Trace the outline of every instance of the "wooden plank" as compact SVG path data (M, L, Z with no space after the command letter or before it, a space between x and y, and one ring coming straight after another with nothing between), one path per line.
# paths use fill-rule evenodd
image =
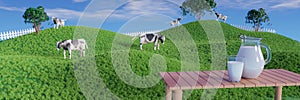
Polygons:
M265 77L261 75L256 78L243 78L255 84L255 87L272 86L276 85L275 84L274 82L264 78Z
M210 83L213 88L223 88L224 86L222 83L222 77L220 77L216 75L213 73L211 72L213 71L204 71L202 72L206 74L206 77L205 77L209 83Z
M240 84L241 83L245 85L244 87L255 87L256 85L254 83L250 82L246 79L242 79L244 80L240 80Z
M226 75L227 71L223 70L221 71L211 71L215 74L218 75L218 76L223 78L222 81L221 85L222 83L224 86L224 88L233 88L234 86L231 81L230 82L227 73Z
M289 77L291 77L296 80L300 80L299 76L300 78L300 74L289 71L282 69L278 69L280 70L275 70L278 71L285 74L285 75L289 75Z
M182 89L187 89L192 88L190 89L198 88L202 88L202 86L201 85L197 86L197 81L192 78L191 76L184 72L178 72L176 73L190 85L186 87L182 87Z
M259 77L257 78L241 78L242 83L249 83L250 81L250 84L246 84L248 85L244 87L259 87L266 86L266 84L271 84L272 82L265 80L267 81L262 81L258 80L262 78ZM226 77L225 75L226 80L228 80L230 82L228 79L229 79L228 72L229 71L225 71L225 73ZM246 79L247 82L245 82Z
M267 74L274 77L277 81L278 79L278 83L280 81L285 83L284 86L287 86L294 85L296 84L291 81L287 79L283 78L282 77L280 74L281 73L277 73L271 70L267 70L265 71L266 73Z
M300 74L289 71L282 69L276 69L280 71L286 72L295 76L296 77L300 77Z
M247 80L249 79L245 79L241 78L240 82L237 83L245 84L244 85L244 87L255 87L256 86L255 83L253 83L249 81ZM233 84L236 85L237 82L233 82L232 82L228 80L229 78L228 71L226 71L225 76L226 74L226 79Z
M192 78L190 79L193 79L196 83L195 84L196 88L203 88L204 84L200 84L204 81L206 81L201 78L202 77L197 76L199 75L193 72L185 72L186 75L190 75L188 76Z
M215 88L213 84L210 82L208 80L209 75L208 75L202 71L200 72L193 72L199 76L197 77L199 77L203 80L205 81L200 81L205 83L199 83L201 84L205 84L201 86L206 89L209 88ZM198 80L198 82L199 82L199 81Z
M268 86L265 84L268 84L268 82L266 81L262 81L258 80L261 78L251 78L247 79L242 79L245 80L246 80L254 84L255 86L252 87L261 87ZM270 81L269 84L270 82L271 83Z
M281 73L282 73L282 75L289 77L295 80L299 80L300 82L300 77L299 79L300 75L300 74L289 71L282 69L274 70L276 69L272 70L273 71L275 71Z
M193 79L197 81L197 86L201 86L201 88L205 88L204 87L208 82L204 79L199 76L199 72L185 72L189 75L193 78Z
M267 70L263 70L263 72L257 77L262 79L259 79L259 81L267 81L271 83L267 84L265 85L267 86L276 86L276 80L274 80L274 79L269 77L265 75L265 71Z
M182 78L181 78L179 74L176 73L178 72L168 72L169 75L173 78L176 83L176 84L180 86L180 89L191 89L193 88L189 87L189 84Z
M280 79L285 82L287 86L296 85L296 82L292 79L289 77L284 76L284 73L281 73L274 70L270 70L267 72L272 73L272 75L276 76Z
M293 74L297 74L289 71L283 70L274 70L276 69L272 70L273 71L275 71L279 73L281 74L279 75L283 75L281 76L288 78L289 80L294 82L296 86L297 85L300 85L300 77L298 77L295 75Z
M245 83L237 82L233 82L229 81L229 76L227 71L226 71L224 79L225 77L227 81L234 85L234 87L245 87Z
M168 87L172 88L177 87L179 88L179 86L177 86L177 84L175 80L167 73L169 72L161 72L160 74L167 86Z
M286 83L278 79L278 78L267 73L268 70L264 70L261 74L260 76L261 76L265 79L272 81L274 84L275 82L275 86L281 86L286 85Z
M260 75L256 78L245 78L248 79L252 79L253 81L253 79L258 81L260 81L255 83L257 83L256 86L261 86L262 84L266 86L275 86L276 85L275 82L277 81L275 81L271 79L270 79L262 74ZM262 73L264 73L263 71Z

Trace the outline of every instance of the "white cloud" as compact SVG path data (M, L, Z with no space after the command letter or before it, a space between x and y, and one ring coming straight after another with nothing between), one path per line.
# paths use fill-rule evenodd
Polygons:
M83 13L82 11L78 11L67 9L61 8L49 9L45 8L45 12L46 12L48 16L53 16L61 18L70 19L78 19ZM85 15L89 18L101 17L102 16L112 11L104 10L98 10L100 11L90 12L85 12ZM5 6L0 6L0 10L12 11L23 12L27 9L24 8L11 7Z
M130 18L135 16L151 14L163 14L171 16L178 17L182 14L179 13L179 5L178 1L166 0L131 0L127 1L121 0L115 0L113 1L104 1L106 2L101 1L97 1L93 2L93 5L88 6L92 6L93 10L83 11L78 11L70 9L60 8L49 9L45 8L45 10L49 16L55 16L61 18L68 18L66 19L75 18L79 18L83 13L85 17L92 18L104 17L109 16L113 18L123 19ZM0 10L14 11L23 12L27 9L21 8L4 6L0 6ZM108 4L106 3L112 4L120 8L115 9L107 7L99 6L100 5ZM72 0L75 2L83 2L88 0Z
M68 19L73 18L77 18L83 13L81 12L72 10L60 8L55 8L57 9L45 9L45 13L46 11L48 16L53 16L61 18L67 18Z
M300 8L300 0L294 0L287 2L283 2L273 6L270 8Z
M119 14L121 14L125 16L136 16L140 15L155 14L164 14L168 16L174 16L178 17L179 13L178 13L180 9L179 10L179 5L178 5L173 2L168 1L164 0L147 0L133 1L133 0L124 5L123 6L121 9L117 9L116 13Z
M74 0L72 1L78 3L88 1L86 0Z
M231 8L247 9L257 8L258 7L263 7L263 8L267 7L269 3L265 3L268 2L273 1L271 0L268 1L264 0L216 0L217 4L217 9L218 7Z
M0 10L13 11L22 11L22 12L26 10L25 8L20 8L14 7L0 6Z
M167 22L167 26L171 19L168 21L164 21L161 19L157 19L161 17L157 17L159 16L163 16L169 18L176 18L181 17L180 8L178 7L182 4L178 1L184 1L182 0L109 0L105 1L99 0L93 0L86 8L83 15L80 17L78 25L89 26L99 26L99 24L103 23L103 26L111 26L111 24L113 24L117 27L126 23L129 21L135 20L139 18L141 18L144 20L138 21L145 24L148 21L153 19L155 20L159 20L163 23ZM112 6L107 6L107 5L111 5ZM150 16L154 16L152 17L148 17Z
M300 6L300 0L216 0L217 4L217 8L227 8L244 9L255 9L262 8L276 10L275 8L299 8Z
M161 0L131 0L127 1L121 0L115 0L113 1L104 1L106 2L101 1L97 1L91 2L91 3L84 12L83 18L87 19L88 18L93 18L99 20L105 20L106 17L109 16L109 19L116 20L120 20L125 21L137 16L147 15L152 14L162 14L167 16L171 16L175 18L180 17L181 15L178 10L180 10L178 5L171 1ZM100 5L105 5L103 4L111 4L114 6L102 6Z

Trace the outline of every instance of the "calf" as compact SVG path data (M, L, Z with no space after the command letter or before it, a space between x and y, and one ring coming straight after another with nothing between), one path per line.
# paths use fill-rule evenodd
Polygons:
M177 25L178 27L180 25L180 21L183 20L181 18L177 18L177 20L174 20L170 22L170 25L173 26Z
M59 19L56 17L52 17L52 20L54 24L54 28L57 29L58 29L60 25L62 28L65 24L65 21L67 20Z
M80 56L82 56L80 57L85 56L85 49L88 48L85 40L83 39L72 40L68 39L70 40L65 40L58 42L57 42L56 46L57 50L61 50L59 49L62 48L64 49L64 59L66 59L66 49L69 53L69 59L71 59L71 54L72 50L79 50L80 52Z
M217 20L222 19L224 22L225 23L227 19L227 16L223 15L219 13L215 13L217 18L216 20L219 21Z
M154 42L154 50L156 50L156 46L159 50L159 43L158 43L160 40L163 45L165 41L165 36L161 35L157 33L146 33L148 34L144 34L140 35L140 50L142 50L142 46L143 44L152 43Z

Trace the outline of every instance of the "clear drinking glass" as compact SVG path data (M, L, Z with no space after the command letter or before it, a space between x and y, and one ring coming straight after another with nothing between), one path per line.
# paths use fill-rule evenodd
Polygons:
M244 59L243 57L233 56L229 56L228 59L227 65L229 80L233 82L239 82L241 79L244 66Z

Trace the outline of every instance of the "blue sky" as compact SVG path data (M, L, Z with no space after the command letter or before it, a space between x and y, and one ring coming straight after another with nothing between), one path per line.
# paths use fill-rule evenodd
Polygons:
M30 24L25 24L22 16L25 10L30 7L36 7L40 5L44 7L49 16L55 16L62 19L67 19L66 25L75 25L95 27L122 33L138 31L161 30L170 28L169 22L178 17L182 17L183 19L181 23L187 23L195 20L195 18L191 16L181 16L180 9L178 8L184 0L0 0L0 32L29 28L33 26ZM300 15L300 0L215 0L217 3L216 11L228 16L228 20L227 23L241 25L251 25L249 24L245 24L245 17L247 12L252 9L265 8L267 13L270 17L272 25L267 27L276 30L278 33L296 40L300 41L299 23ZM43 29L53 27L52 21L42 23ZM203 17L203 19L209 19L212 17Z

